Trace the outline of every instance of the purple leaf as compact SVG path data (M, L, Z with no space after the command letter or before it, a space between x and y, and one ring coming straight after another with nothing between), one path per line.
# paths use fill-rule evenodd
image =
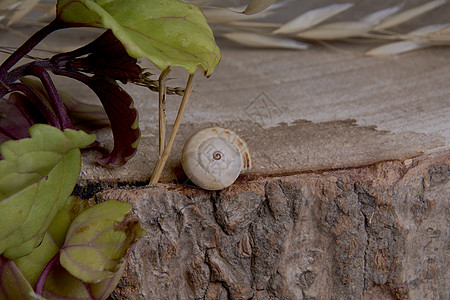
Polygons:
M0 255L0 299L28 300L33 298L30 296L34 294L33 290L28 282L12 260L9 260Z
M127 160L135 154L140 138L140 130L138 124L138 113L134 106L133 98L125 91L113 80L105 78L95 77L85 83L94 91L101 101L111 123L114 139L114 147L112 151L108 156L98 159L99 163L104 165L121 166L125 164Z
M30 137L28 130L30 126L36 123L46 123L45 119L33 106L27 99L27 97L20 93L12 93L7 100L3 98L0 102L0 144L11 139L15 140Z
M130 57L121 42L108 30L98 38L87 45L70 52L59 54L51 58L51 62L59 69L93 74L102 77L108 77L125 83L138 80L142 77L142 69L137 63L137 59Z
M56 74L66 76L78 80L86 85L94 91L102 103L112 127L114 142L114 147L111 153L105 157L98 159L99 164L114 166L122 166L135 154L140 138L140 131L138 125L138 113L134 107L133 100L116 82L116 79L124 83L141 79L143 70L136 64L137 60L129 56L124 47L111 32L108 31L91 43L74 51L57 55L50 60L54 66L51 71ZM91 78L86 73L95 74Z
M79 129L86 130L93 130L102 128L110 126L110 122L106 113L104 109L101 105L97 105L85 103L76 99L72 97L68 94L62 91L59 91L62 100L68 112L70 120L75 127Z
M129 81L137 80L141 78L142 71L141 67L137 64L137 59L130 57L126 51L125 47L122 44L113 34L110 29L93 42L91 44L94 50L92 54L83 59L91 68L91 72L97 75L109 77L113 79L118 80L125 84Z
M110 126L110 122L106 113L102 106L85 103L74 98L64 91L58 90L58 94L59 94L63 103L67 110L71 122L76 128L84 130L93 130ZM41 98L46 96L45 90L41 82L30 78L25 77L20 80L31 88Z

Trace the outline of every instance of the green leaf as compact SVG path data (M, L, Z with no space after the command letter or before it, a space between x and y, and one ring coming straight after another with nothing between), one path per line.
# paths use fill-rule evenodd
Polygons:
M68 231L65 243L61 250L61 255L60 260L61 264L69 273L85 282L92 283L96 283L106 278L113 276L119 269L130 246L135 242L137 238L146 234L142 229L139 222L128 214L131 208L130 204L121 202L114 200L109 201L98 204L82 212L73 222Z
M48 232L51 236L53 240L60 249L63 246L66 236L68 230L71 224L76 217L82 212L91 206L90 202L77 197L71 196L67 202L61 210L57 213L52 222L48 228Z
M113 276L105 279L95 284L90 284L89 287L90 290L95 299L104 300L102 299L107 299L110 294L112 293L119 282L121 278L127 264L128 263L124 260L118 267L118 269Z
M51 223L40 245L29 254L15 260L16 264L31 285L35 286L42 272L47 264L57 253L63 245L69 227L73 220L83 211L90 207L90 202L76 197L71 196L62 209L58 211L58 212Z
M0 255L0 299L28 300L35 299L32 295L34 295L34 291L23 275L12 260L9 260Z
M74 26L86 26L110 29L126 48L129 55L135 58L145 57L155 64L159 69L163 70L170 66L185 68L192 75L198 68L204 72L206 76L211 75L215 67L219 63L221 55L218 47L215 42L213 34L202 12L194 5L185 3L179 0L83 0L59 0L57 4L57 20L62 21Z
M20 270L24 276L32 286L35 286L42 272L47 264L59 250L59 247L55 243L50 235L51 234L46 233L40 245L36 248L29 254L25 256L19 258L15 260L16 265Z
M52 265L51 270L45 282L43 290L43 296L48 299L93 299L98 300L107 299L118 283L121 277L126 264L123 258L113 274L113 275L96 283L87 283L71 275L66 269L62 267L59 261ZM65 237L69 226L75 218L89 207L89 202L75 197L71 197L68 202L61 211L57 214L49 228L52 236L58 240Z
M52 267L49 275L46 280L42 294L46 299L65 299L66 297L69 299L72 297L76 299L81 299L85 300L92 299L90 296L89 291L83 283L83 282L69 274L59 263L55 263Z
M79 148L84 147L95 141L95 136L87 134L81 131L69 130L62 131L49 125L37 124L30 128L31 137L15 141L7 141L0 145L0 153L4 160L0 161L0 251L5 257L14 259L28 254L41 242L47 229L57 212L65 203L76 183L80 170L80 153Z
M62 267L61 264L57 263L53 266L51 271L45 283L42 295L47 299L70 299L103 300L107 299L117 285L123 273L123 271L126 265L125 261L120 264L119 270L115 272L113 276L94 284L85 283L73 276Z

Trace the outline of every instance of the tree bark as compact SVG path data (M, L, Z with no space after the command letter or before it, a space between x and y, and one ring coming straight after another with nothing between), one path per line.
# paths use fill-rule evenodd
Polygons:
M131 203L135 213L143 223L148 235L139 241L130 256L125 276L114 293L115 299L364 299L448 299L449 291L447 283L448 241L448 200L450 196L450 151L403 161L386 161L362 167L299 174L290 176L245 179L222 191L210 192L179 185L168 185L130 190L112 189L96 194L97 201L117 199Z

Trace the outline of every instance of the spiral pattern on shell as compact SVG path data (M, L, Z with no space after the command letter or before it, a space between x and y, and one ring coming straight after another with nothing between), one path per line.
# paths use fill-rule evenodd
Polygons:
M250 169L252 165L251 155L248 147L244 140L233 131L219 127L212 127L201 130L190 137L187 141L183 149L181 162L184 170L189 179L197 185L205 189L212 190L217 190L222 189L232 184L242 172Z

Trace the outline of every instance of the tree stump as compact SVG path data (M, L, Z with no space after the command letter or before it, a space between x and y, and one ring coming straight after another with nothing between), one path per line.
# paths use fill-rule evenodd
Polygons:
M382 162L363 167L243 180L222 191L210 192L174 184L130 190L114 189L101 192L96 195L97 201L117 199L131 203L149 235L139 241L129 259L126 274L115 293L117 299L445 299L449 296L447 271L448 255L448 200L450 196L450 156L447 152L408 160Z

